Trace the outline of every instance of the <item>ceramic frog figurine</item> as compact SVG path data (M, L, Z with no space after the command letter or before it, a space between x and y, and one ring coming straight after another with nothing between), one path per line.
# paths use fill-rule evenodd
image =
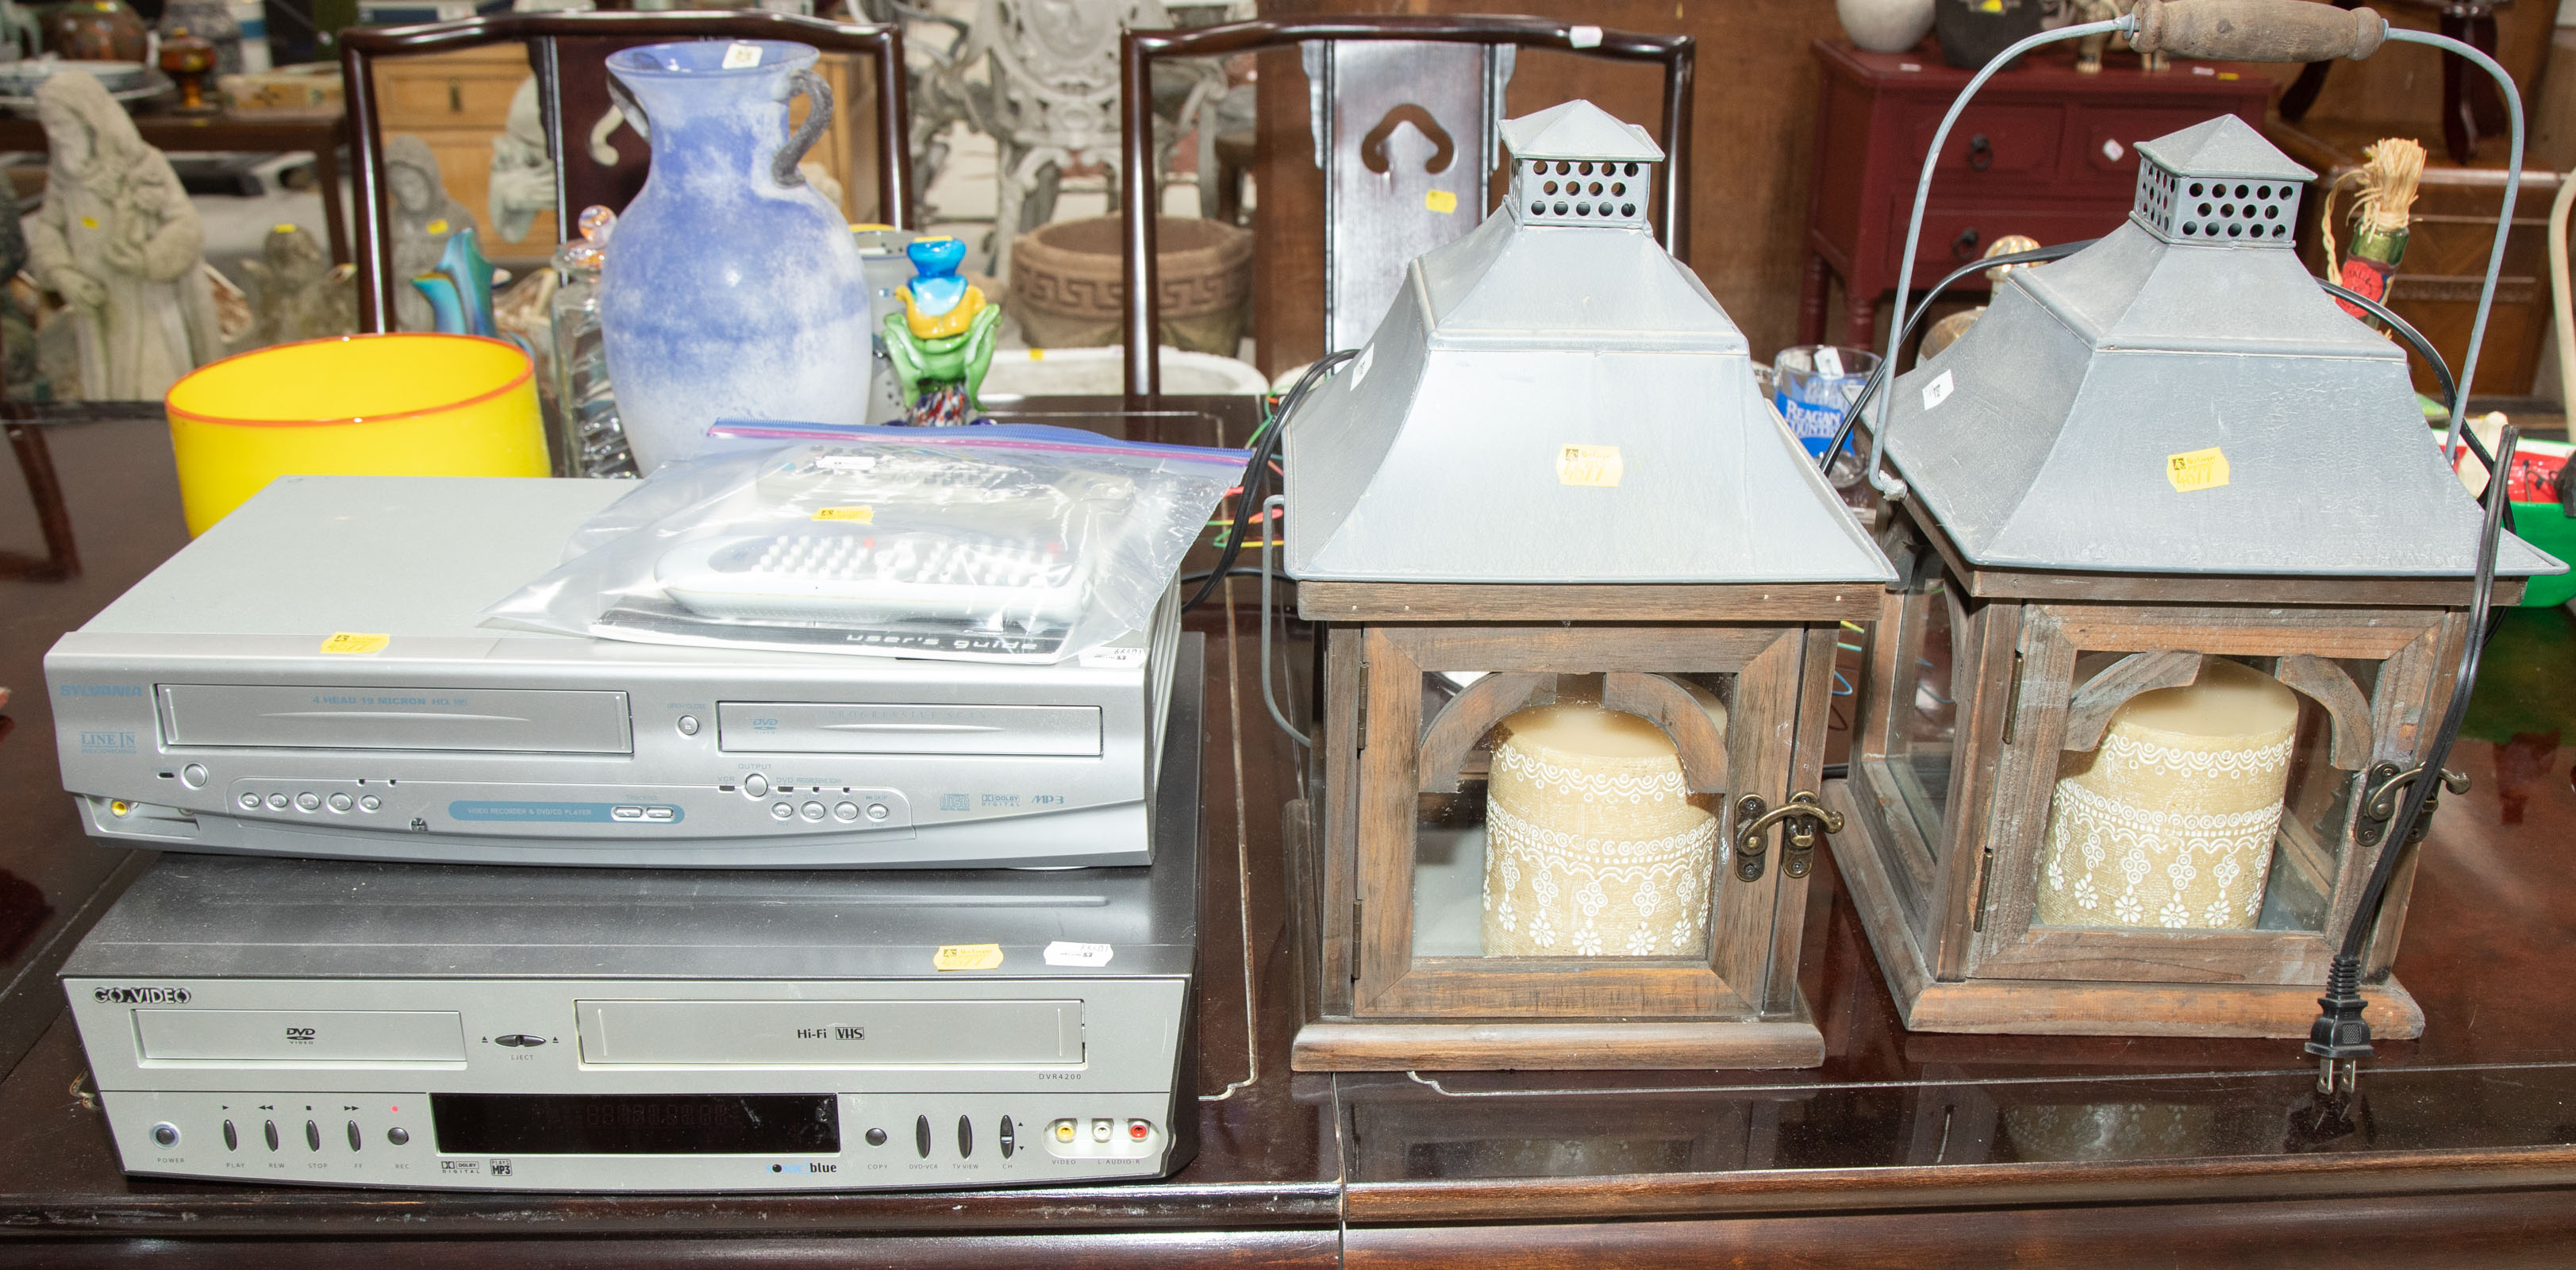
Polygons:
M888 314L883 323L883 342L900 383L910 422L917 426L954 426L966 423L969 412L980 409L978 394L993 355L1002 311L959 274L966 247L961 239L946 237L915 240L905 249L917 276L895 293L905 307L902 314Z

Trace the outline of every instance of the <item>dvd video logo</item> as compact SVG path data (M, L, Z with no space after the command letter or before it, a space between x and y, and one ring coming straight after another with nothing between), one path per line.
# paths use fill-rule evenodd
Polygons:
M94 991L94 999L100 1003L133 1005L144 1004L184 1005L190 1002L191 994L188 989L177 987L100 987Z

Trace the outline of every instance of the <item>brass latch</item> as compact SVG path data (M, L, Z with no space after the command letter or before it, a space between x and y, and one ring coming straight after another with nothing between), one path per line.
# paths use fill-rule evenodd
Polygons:
M2423 776L2425 768L2400 770L2395 763L2383 761L2369 769L2353 832L2355 843L2366 848L2380 843L2396 813L2400 797L2413 781ZM2441 790L2437 788L2425 803L2422 814L2409 833L2406 845L2413 846L2422 842L2438 803ZM2465 794L2471 788L2467 775L2446 769L2441 772L2441 785L2454 794Z
M1772 808L1758 795L1746 795L1737 802L1738 826L1734 847L1737 877L1744 882L1758 881L1764 872L1767 844L1763 836L1772 825L1786 823L1788 840L1783 853L1783 873L1790 878L1806 878L1812 867L1812 856L1819 832L1829 835L1844 829L1844 817L1819 805L1813 791L1797 791L1779 808Z

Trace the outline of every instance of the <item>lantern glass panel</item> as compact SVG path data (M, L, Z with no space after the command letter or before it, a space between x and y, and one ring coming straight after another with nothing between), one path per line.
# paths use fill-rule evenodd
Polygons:
M1518 676L1509 701L1484 703L1479 715L1502 715L1468 746L1457 763L1455 792L1429 788L1417 797L1412 955L1422 957L1544 957L1708 959L1712 882L1724 859L1720 830L1724 793L1691 791L1669 736L1643 717L1601 707L1602 675ZM1733 675L1672 674L1661 676L1689 694L1723 735ZM1423 674L1423 718L1434 720L1483 673L1451 671Z
M2355 779L2330 763L2334 723L2326 708L2272 676L2278 659L2204 657L2191 683L2139 692L2114 709L2095 740L2076 709L2058 765L2041 848L2036 925L2172 930L2324 931L2340 871ZM2078 703L2092 679L2121 672L2120 654L2081 656L2092 669L2070 685ZM2366 693L2374 666L2339 663Z
M1922 589L1904 596L1892 690L1886 698L1891 716L1885 734L1886 772L1928 853L1937 861L1944 853L1950 783L1957 738L1959 689L1953 635L1961 626L1958 601L1943 579L1936 577Z

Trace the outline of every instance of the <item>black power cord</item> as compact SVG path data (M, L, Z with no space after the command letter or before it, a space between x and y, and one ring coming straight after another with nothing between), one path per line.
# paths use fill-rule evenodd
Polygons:
M2376 920L2396 864L2410 845L2409 838L2447 775L2442 768L2464 722L2486 640L2491 634L2492 589L2503 526L2503 510L2511 500L2505 472L2518 443L2518 431L2508 424L2502 431L2486 493L2467 630L2453 694L2421 765L2383 836L2378 855L2338 951L2330 964L2326 994L2303 1049L2320 1060L2319 1090L2327 1095L2335 1094L2339 1064L2343 1091L2353 1088L2359 1059L2373 1052L2370 1027L2364 1016L2365 1002L2359 992L2361 951Z
M1892 344L1889 357L1882 359L1847 407L1818 464L1820 470L1829 469L1869 401L1880 391L1902 351L1941 294L1950 286L1971 273L2014 265L2040 263L2060 259L2092 245L2099 239L2083 239L2023 252L1986 257L1954 269L1928 290L1923 301L1909 317L1904 330Z
M1221 558L1183 607L1184 613L1205 601L1234 569L1242 545L1263 500L1271 461L1277 454L1293 413L1306 395L1334 369L1358 355L1358 350L1343 350L1326 355L1310 365L1282 401L1271 427L1255 442L1237 498L1237 515Z
M2063 258L2099 240L2087 239L1983 259L1958 267L1935 283L1907 322L1906 330L1891 350L1900 354L1943 291L1970 273L2013 265L2041 263ZM2427 337L2400 315L2379 302L2319 278L2318 287L2383 321L2424 360L2437 378L2445 403L2457 400L2456 379ZM1891 362L1883 359L1847 408L1818 464L1821 471L1830 467L1866 408L1893 372ZM2499 470L2481 442L2464 428L2461 437L2491 472ZM2508 508L2504 525L2509 533L2514 527Z
M2428 338L2410 323L2380 302L2320 278L2317 285L2329 294L2363 309L2387 324L2424 360L2435 375L2445 403L2459 402L2456 379ZM2459 435L2475 456L2486 465L2493 479L2503 479L2493 475L2502 471L2473 431L2464 427ZM2514 516L2508 499L2501 524L2506 532L2515 531Z

